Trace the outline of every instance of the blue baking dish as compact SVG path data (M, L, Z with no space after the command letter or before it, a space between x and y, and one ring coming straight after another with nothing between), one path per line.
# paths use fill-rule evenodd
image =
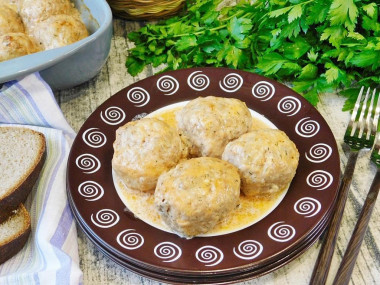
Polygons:
M68 46L40 52L16 58L6 61L0 63L0 84L9 81L21 78L38 70L41 75L54 90L60 90L73 87L87 81L95 76L100 70L105 63L109 54L112 34L112 12L106 0L73 0L74 4L80 12L83 20L90 34L88 37Z

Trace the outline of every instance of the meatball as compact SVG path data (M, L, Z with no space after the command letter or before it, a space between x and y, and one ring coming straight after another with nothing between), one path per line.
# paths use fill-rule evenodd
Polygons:
M5 5L12 9L16 12L18 12L20 4L20 1L22 0L0 0L0 5Z
M153 191L156 185L158 177L164 172L176 165L181 157L182 152L181 140L177 132L167 124L159 119L151 118L144 118L137 121L132 121L117 129L116 134L116 138L113 145L114 149L114 153L112 161L112 166L117 175L121 178L126 186L134 190L147 191Z
M240 188L240 179L238 171L234 166L227 162L217 158L205 157L200 157L183 161L174 168L159 177L154 195L155 205L161 217L171 230L182 237L190 238L197 235L204 234L216 226L219 222L230 214L239 204Z
M237 99L210 96L206 97L200 97L189 102L177 115L178 127L183 134L188 137L190 141L196 148L195 156L207 156L220 158L227 143L245 133L249 130L252 124L252 118L250 113L244 102Z
M229 143L226 147L221 158L236 166L239 170L242 181L242 191L245 195L249 196L273 194L284 189L288 186L295 174L298 165L299 153L295 145L283 131L272 129L263 129L250 132L243 135L237 139Z
M24 33L25 29L22 21L21 18L16 11L9 6L5 5L1 5L1 2L0 5L0 35L4 35L10 33Z
M33 53L39 51L38 47L32 39L27 35L23 33L10 33L0 37L0 62L3 61Z
M33 25L38 22L43 21L54 15L58 15L62 14L69 15L78 15L79 12L75 10L73 5L70 0L22 0L20 7L20 14L24 21L28 26Z
M69 15L54 15L45 20L38 23L30 30L31 33L34 37L40 44L43 49L47 50L64 46L71 44L80 40L88 36L88 32L85 26L81 20L76 17Z

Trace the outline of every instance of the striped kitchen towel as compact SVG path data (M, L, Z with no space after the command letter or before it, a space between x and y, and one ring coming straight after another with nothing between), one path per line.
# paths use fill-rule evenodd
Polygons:
M74 138L75 133L66 121L58 105L50 88L37 72L19 81L12 81L4 84L0 90L0 126L11 125L22 126L37 130L45 135L47 147L47 155L45 164L36 185L25 204L31 215L32 232L28 241L24 248L11 259L0 265L0 284L81 284L82 280L82 273L79 267L78 247L76 226L68 204L66 193L66 167L68 155Z

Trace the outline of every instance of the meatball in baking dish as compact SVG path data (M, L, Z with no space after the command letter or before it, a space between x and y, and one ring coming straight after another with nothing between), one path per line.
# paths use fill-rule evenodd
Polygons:
M182 133L187 136L197 149L197 156L207 156L220 158L227 143L245 133L249 130L252 124L252 117L245 103L235 98L226 98L209 96L207 97L199 97L187 103L177 116L178 125Z
M0 0L0 5L5 5L12 9L16 12L18 12L20 5L21 0Z
M71 1L69 0L22 0L20 5L19 12L26 26L30 28L35 24L39 22L43 21L54 15L68 15L79 16L79 12L75 9Z
M24 33L25 31L24 25L21 18L16 11L9 6L7 5L2 5L0 2L0 35L4 35L10 33Z
M158 177L164 172L176 165L181 157L182 153L181 140L175 129L171 127L166 123L156 118L144 118L137 121L132 121L117 129L116 134L116 138L113 145L114 151L112 162L113 169L116 173L123 181L126 186L134 190L147 191L154 191Z
M3 61L33 53L39 51L38 47L32 39L27 35L23 33L9 33L5 35L0 35L0 62Z
M271 129L262 129L249 132L228 144L223 152L222 159L227 161L238 167L242 182L242 192L248 196L273 194L284 189L288 186L295 175L299 159L299 153L295 145L282 130Z
M32 35L41 46L41 49L48 50L68 45L76 42L88 36L88 32L83 22L77 17L69 15L53 15L43 21L36 23L30 31Z
M239 205L240 185L240 178L237 168L231 164L218 158L204 157L199 157L180 162L176 167L161 175L158 180L154 195L155 205L161 217L171 230L179 235L179 236L189 238L206 233L217 225L223 219L229 215Z

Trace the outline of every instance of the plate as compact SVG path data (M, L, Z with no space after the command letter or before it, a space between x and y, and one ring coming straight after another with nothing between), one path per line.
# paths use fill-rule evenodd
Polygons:
M195 277L191 277L176 275L171 275L170 272L157 272L145 269L122 259L112 253L103 245L96 240L86 229L82 224L79 224L84 232L88 235L89 239L97 246L97 248L112 260L118 264L138 274L158 281L167 282L173 282L181 284L183 283L188 284L188 283L199 284L228 284L251 279L256 278L269 273L281 267L290 262L299 256L312 246L325 229L331 217L329 216L321 225L320 227L316 228L316 232L311 235L295 249L283 256L270 263L257 268L229 275L199 276Z
M272 80L252 73L224 68L200 68L179 70L156 75L140 81L122 90L107 100L92 113L80 130L73 144L68 161L67 178L67 189L71 206L81 224L92 238L104 246L115 256L122 260L151 270L191 276L206 276L232 274L255 268L281 258L291 250L301 245L321 224L328 216L337 194L340 176L340 161L335 139L329 127L317 110L302 97L284 85ZM170 233L157 229L139 220L129 213L120 199L113 183L111 162L116 129L127 122L169 105L208 95L237 98L245 102L249 108L262 115L287 134L296 145L300 153L299 167L286 195L277 208L258 223L237 232L214 237L199 237L187 240Z
M319 237L322 234L331 218L332 212L330 208L329 215L321 221L321 222L307 237L307 238L288 251L265 264L261 264L257 267L244 270L237 273L222 275L217 274L206 276L189 276L178 274L174 274L169 271L155 271L155 268L145 268L138 264L134 264L129 261L124 259L116 254L105 244L103 244L99 241L89 232L85 225L80 222L80 219L74 209L74 216L78 219L79 225L88 237L97 247L101 251L107 256L120 265L136 273L146 277L165 282L188 283L217 284L236 282L259 277L283 266L296 258L307 250Z
M313 240L301 245L297 250L274 262L269 265L250 271L228 275L218 275L211 277L207 277L201 276L197 278L191 277L171 275L147 270L118 258L111 253L95 240L91 240L99 249L102 252L112 260L118 264L138 274L148 278L163 282L173 282L177 284L228 284L238 282L240 282L251 279L256 278L269 273L287 264L305 252L309 248L311 247L324 230L324 227Z

